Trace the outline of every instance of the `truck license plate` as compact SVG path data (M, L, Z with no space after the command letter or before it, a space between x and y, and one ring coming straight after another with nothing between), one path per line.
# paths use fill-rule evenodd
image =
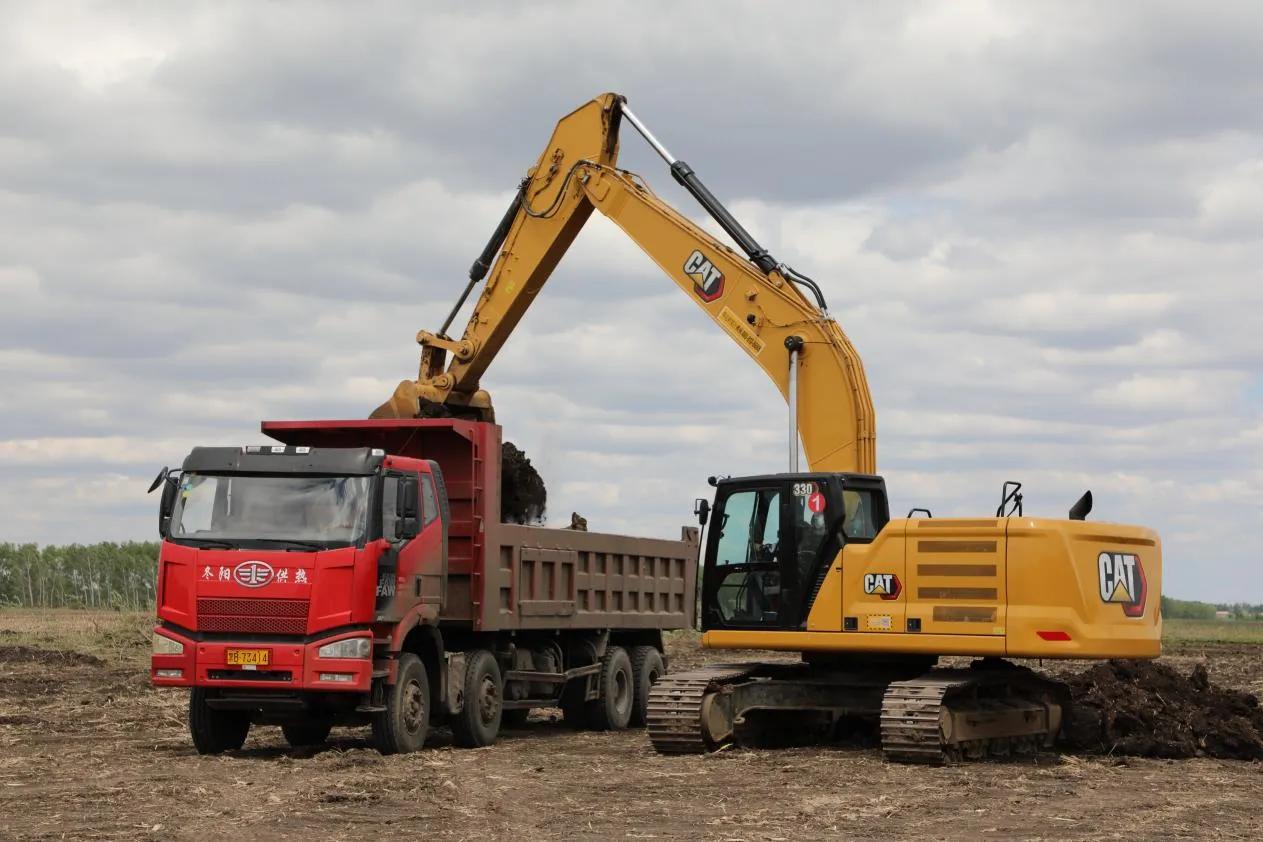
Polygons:
M264 649L234 649L230 648L226 650L227 666L265 666L269 664L270 650Z

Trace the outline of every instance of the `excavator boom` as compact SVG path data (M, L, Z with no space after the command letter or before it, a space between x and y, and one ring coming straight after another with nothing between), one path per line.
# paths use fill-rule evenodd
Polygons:
M823 307L824 298L813 282L774 260L715 198L686 163L673 158L616 94L606 93L561 119L543 153L522 183L501 224L471 272L468 295L495 254L486 282L459 341L445 335L464 295L439 333L418 333L423 355L417 381L404 381L372 417L414 417L436 403L456 412L489 420L494 417L490 396L481 387L481 378L595 208L616 224L759 365L791 404L791 451L796 452L795 426L811 470L870 473L876 470L874 410L861 360L848 338ZM618 130L625 116L670 164L673 177L693 195L747 254L740 254L663 201L637 175L617 168ZM800 284L812 291L815 301L804 296Z

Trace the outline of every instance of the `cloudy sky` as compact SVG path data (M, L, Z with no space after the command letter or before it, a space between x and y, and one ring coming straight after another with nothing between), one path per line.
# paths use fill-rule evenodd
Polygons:
M897 512L923 505L942 515L993 511L1004 479L1024 481L1028 513L1060 516L1086 487L1095 491L1098 518L1150 524L1164 536L1166 592L1190 598L1263 600L1263 236L1263 13L1256 4L733 4L637 2L622 4L0 4L0 540L62 542L153 538L155 500L143 493L154 473L196 444L259 443L259 419L363 417L416 369L415 331L437 328L513 190L560 116L601 91L619 90L674 152L690 162L773 253L818 279L865 361L878 412L879 460ZM598 530L675 535L710 474L783 470L784 403L742 352L609 223L594 217L486 378L507 435L530 453L549 483L554 522L577 510ZM622 161L691 215L696 209L635 135L625 133Z

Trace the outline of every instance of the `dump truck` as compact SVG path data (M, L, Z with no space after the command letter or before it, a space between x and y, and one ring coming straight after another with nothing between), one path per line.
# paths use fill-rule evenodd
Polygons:
M488 746L506 722L521 722L532 708L560 706L568 723L592 729L619 729L645 720L649 688L665 671L663 631L692 627L699 542L697 527L683 527L680 540L660 540L501 522L501 428L491 422L438 418L264 422L261 429L278 444L194 448L179 470L159 473L161 544L151 674L155 686L189 689L188 722L196 751L206 754L241 748L252 725L279 725L291 746L319 745L335 726L371 726L374 745L385 754L422 748L431 725L447 724L457 746Z

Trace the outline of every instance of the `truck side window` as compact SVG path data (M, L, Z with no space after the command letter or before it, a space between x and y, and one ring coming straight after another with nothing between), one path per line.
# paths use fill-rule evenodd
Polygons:
M421 478L421 485L423 505L423 528L439 517L439 510L437 498L434 487L432 476L424 473Z
M393 541L396 536L396 530L397 516L396 512L399 481L398 477L392 476L386 476L383 481L382 502L382 537Z

